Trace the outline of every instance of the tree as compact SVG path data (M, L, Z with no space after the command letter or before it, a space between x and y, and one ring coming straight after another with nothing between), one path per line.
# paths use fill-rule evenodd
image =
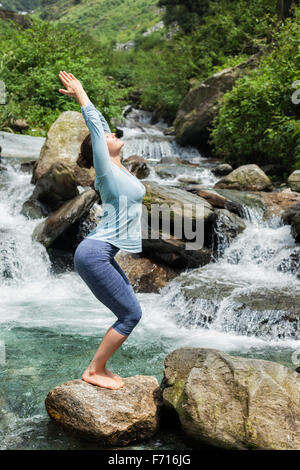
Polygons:
M158 6L165 8L165 12L163 16L163 20L166 26L170 26L172 24L177 23L184 32L189 32L197 27L201 22L201 18L204 14L208 12L209 8L209 0L159 0Z
M289 16L290 16L290 11L293 1L294 0L277 0L277 5L276 7L277 13L280 19L283 19Z

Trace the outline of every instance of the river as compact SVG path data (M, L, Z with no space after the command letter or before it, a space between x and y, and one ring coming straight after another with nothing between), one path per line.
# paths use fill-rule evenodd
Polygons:
M114 315L95 298L75 271L54 274L45 248L30 237L39 220L29 220L20 213L23 203L31 194L34 186L30 182L32 169L22 167L19 159L3 158L2 163L8 171L0 171L0 376L0 449L102 449L98 445L76 438L58 427L45 412L44 399L51 388L66 381L79 378L91 359L101 339L114 320ZM164 359L169 352L180 347L203 347L216 348L232 354L273 360L294 368L293 353L300 349L300 343L290 331L284 331L288 326L279 320L275 329L259 330L258 311L237 311L236 294L249 294L266 289L285 288L291 296L300 289L300 282L295 273L278 271L277 267L280 261L297 248L292 238L289 226L283 226L279 220L263 221L261 212L254 208L247 208L246 229L226 249L219 259L199 269L188 270L161 290L160 294L137 294L143 310L143 316L133 333L109 361L108 367L125 377L138 374L155 376L160 383L162 379ZM205 158L192 148L182 148L174 143L174 137L162 134L164 123L150 124L151 113L135 111L129 114L124 127L124 158L134 153L147 158L152 169L148 177L165 185L177 184L177 178L160 178L152 168L163 157L176 155L183 159L200 164L197 173L205 187L210 188L216 180ZM178 433L159 433L147 442L125 447L129 449L184 449L185 445ZM194 286L205 289L213 286L216 292L229 285L231 295L216 300L213 293L192 303L183 295L184 289Z

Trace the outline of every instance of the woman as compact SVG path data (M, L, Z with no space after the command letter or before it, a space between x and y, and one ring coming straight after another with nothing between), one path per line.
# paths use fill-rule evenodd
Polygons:
M143 184L121 164L120 153L124 143L112 133L105 119L89 99L80 82L73 74L61 71L58 76L66 89L58 89L63 94L75 98L80 105L83 116L91 134L94 167L96 176L94 186L101 196L103 214L99 224L78 246L74 255L74 263L75 269L98 299L105 305L117 316L117 320L107 331L92 361L82 375L82 379L92 384L111 389L119 389L125 385L123 379L106 368L106 362L127 338L142 316L142 310L131 285L127 277L114 258L119 250L136 253L142 251L141 240L141 223L142 201L146 191Z

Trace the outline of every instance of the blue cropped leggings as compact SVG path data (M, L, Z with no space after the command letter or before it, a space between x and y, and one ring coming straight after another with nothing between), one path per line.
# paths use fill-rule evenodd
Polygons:
M128 278L114 258L119 248L106 241L85 238L78 246L74 254L74 266L76 271L85 282L96 297L100 301L115 314L118 318L112 326L120 334L128 336L140 320L142 313L141 307L138 301Z

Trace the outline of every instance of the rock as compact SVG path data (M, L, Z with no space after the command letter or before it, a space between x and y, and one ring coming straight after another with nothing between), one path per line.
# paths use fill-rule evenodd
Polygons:
M194 182L197 184L203 180L203 168L200 168L198 164L192 164L184 163L181 161L177 162L169 158L169 162L166 162L167 157L163 159L165 163L159 163L154 166L155 172L162 178L167 178L165 179L174 178L178 178L178 181L182 181L187 183Z
M292 234L297 242L300 242L300 202L297 202L296 204L290 207L286 210L283 212L281 216L284 223L292 225L291 226L291 228Z
M150 173L150 168L148 167L147 160L137 155L132 155L122 162L126 168L138 178L141 179L146 178Z
M65 428L85 438L106 446L124 446L134 441L139 441L150 438L158 431L162 398L161 392L156 377L136 375L124 378L125 386L117 390L112 390L92 385L80 380L73 380L56 387L49 392L45 401L46 410L53 419Z
M181 189L170 187L163 187L159 184L154 182L143 182L146 188L146 192L143 202L142 229L142 239L143 253L151 259L160 263L166 264L174 269L183 269L187 267L196 267L210 261L211 253L209 246L210 236L213 230L211 218L213 214L213 208L206 200ZM187 237L190 226L194 232L197 228L197 237L188 239ZM159 220L164 220L164 225L159 227ZM204 231L204 241L202 237ZM175 228L178 230L175 234ZM168 222L170 219L170 227Z
M209 136L208 129L216 115L218 102L226 91L231 90L236 80L252 68L258 66L260 52L251 57L247 60L233 67L228 68L216 73L197 86L194 87L189 91L180 104L176 117L173 124L175 128L176 142L182 145L193 145L197 146L206 144Z
M273 186L270 180L264 172L255 164L251 164L247 165L244 165L237 168L217 182L214 186L214 188L236 189L239 190L262 191L264 190L267 191L272 190Z
M47 249L54 241L58 237L82 217L86 216L92 206L99 198L98 194L94 189L90 189L83 192L71 200L65 203L56 211L49 215L46 219L36 226L31 237L39 242L43 244Z
M215 227L213 237L214 254L220 256L224 253L225 248L228 247L233 239L246 228L244 221L238 216L232 213L225 209L215 209L214 213L215 219L214 227Z
M299 206L300 209L300 194L296 192L292 192L289 188L279 192L272 192L268 193L264 192L260 192L259 195L264 205L264 215L265 219L271 218L275 216L280 216L283 218L285 217L285 213L290 210L295 210L293 209Z
M175 135L175 127L173 126L171 126L163 130L164 135Z
M0 8L0 17L1 19L9 22L9 21L13 21L17 24L22 26L24 29L30 27L31 25L31 19L29 15L25 15L17 13L14 11L2 8Z
M229 199L223 196L212 190L207 190L199 189L194 191L197 195L205 199L215 208L225 209L238 215L242 217L244 215L243 206L240 202L236 202Z
M300 242L300 211L298 211L294 216L292 219L291 224L292 234L296 241L296 242Z
M22 214L29 219L38 219L46 216L50 213L49 212L48 208L42 203L36 199L35 199L31 197L31 198L24 202L21 210L21 214Z
M294 249L287 258L282 259L280 263L277 268L280 271L285 272L289 272L293 274L297 275L297 278L300 279L300 249Z
M35 184L39 178L44 175L55 162L61 162L65 163L74 170L82 142L89 132L81 112L74 111L64 111L51 126L48 132L47 137L42 148L38 159L34 168L31 183Z
M186 177L177 177L178 181L188 184L199 184L200 180L200 178Z
M212 173L216 175L217 176L221 176L226 175L233 171L233 170L230 164L224 163L225 164L220 164L214 168L211 169Z
M27 130L29 127L29 125L25 119L13 119L5 121L4 126L5 127L9 127L15 131L18 132L22 132L23 130Z
M74 198L79 194L75 180L73 170L70 166L63 162L55 162L49 169L49 170L40 177L37 182L33 192L30 198L32 200L37 200L43 204L47 209L48 213L56 210L60 207L67 201Z
M299 192L300 194L300 170L296 170L289 176L288 180L288 184L292 191Z
M219 266L217 270L213 263L179 274L166 288L169 293L168 301L175 308L172 317L178 326L197 328L211 328L212 323L216 321L218 330L233 332L239 335L252 336L273 340L286 338L296 340L300 339L299 325L300 321L300 289L294 289L292 296L289 287L271 286L262 288L251 284L240 276L234 274L234 270L229 270L224 264ZM239 264L239 252L232 251L230 263ZM255 256L256 253L254 249L250 255ZM186 305L186 309L182 309L182 305Z
M76 165L74 169L74 176L76 184L83 187L87 187L88 186L94 189L95 173L95 171L93 167L89 168L84 168L77 165Z
M251 449L296 450L300 449L300 378L298 373L280 364L269 361L231 356L223 352L212 349L192 348L180 348L170 353L165 359L164 377L162 383L164 408L171 413L177 412L185 436L195 445L201 446L205 444L215 447L227 449Z
M45 142L45 137L36 137L28 135L15 134L8 132L0 131L0 144L2 148L1 157L10 157L24 159L28 159L36 161L40 154L41 149Z
M125 271L128 278L133 287L135 292L152 293L159 293L160 289L169 283L169 281L179 273L167 266L154 262L149 259L136 254L126 253L119 251L115 257L116 260L122 269Z

